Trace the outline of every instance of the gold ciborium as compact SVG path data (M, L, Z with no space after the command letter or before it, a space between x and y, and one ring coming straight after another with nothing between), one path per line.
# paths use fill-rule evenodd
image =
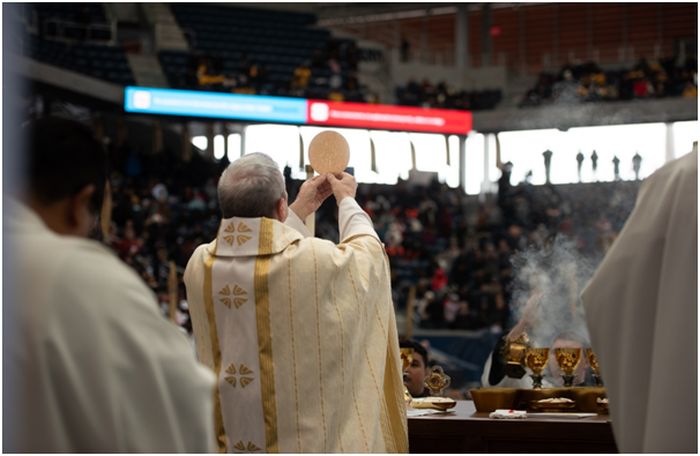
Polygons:
M591 368L596 386L602 386L603 384L602 379L600 375L599 365L597 359L597 357L592 348L586 348L585 353L589 364Z
M506 363L506 376L513 378L522 378L525 373L523 366L526 352L529 346L529 340L527 335L524 333L514 340L507 340L504 349L504 355Z
M562 378L563 378L565 387L571 387L574 379L574 373L581 359L581 348L555 348L555 356L558 364L563 373Z
M441 366L433 366L430 371L423 384L429 389L431 396L442 396L443 390L449 386L451 382L451 378L446 374Z
M533 388L536 389L542 388L542 381L543 377L542 373L548 361L549 348L528 348L525 355L525 364L532 372L531 376L533 381Z

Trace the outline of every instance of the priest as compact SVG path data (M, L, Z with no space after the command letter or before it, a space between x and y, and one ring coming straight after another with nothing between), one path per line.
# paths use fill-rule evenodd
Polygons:
M598 356L602 376L607 388L613 429L620 452L697 453L697 447L697 142L693 152L659 169L641 185L636 205L619 236L612 246L582 295L593 348Z
M160 315L155 295L140 278L109 249L87 237L96 224L108 176L106 151L88 128L72 120L48 117L28 123L22 132L27 144L7 152L24 151L12 157L23 160L24 188L14 188L6 195L4 229L12 255L3 272L3 450L9 452L49 453L206 452L214 450L212 390L215 378L209 369L197 362L186 335Z
M219 387L215 394L215 427L220 451L257 451L290 453L381 452L407 452L407 429L398 338L390 287L389 263L370 219L354 200L357 184L348 173L315 176L304 183L295 202L288 207L284 180L276 163L266 155L255 152L236 160L223 172L218 185L218 196L223 218L215 240L196 249L185 270L185 283L198 356L216 372ZM338 202L339 244L312 237L303 222L332 193Z

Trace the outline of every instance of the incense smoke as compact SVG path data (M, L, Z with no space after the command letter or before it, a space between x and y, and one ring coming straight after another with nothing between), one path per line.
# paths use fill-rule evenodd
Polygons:
M513 266L514 275L512 299L512 306L515 317L519 320L523 315L528 299L536 293L541 292L541 298L534 308L530 325L527 331L532 346L549 347L558 336L565 335L569 339L574 338L584 345L589 345L589 337L579 296L582 288L591 277L595 269L590 260L579 253L571 240L561 234L539 247L531 247L514 255L511 261Z

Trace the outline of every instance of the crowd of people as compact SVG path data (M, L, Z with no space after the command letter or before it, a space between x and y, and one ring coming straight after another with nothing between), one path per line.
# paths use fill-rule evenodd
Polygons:
M580 65L566 64L556 75L549 73L541 73L534 87L526 93L520 104L521 107L537 106L545 104L607 101L673 97L697 97L697 59L689 58L684 62L678 62L673 58L662 59L651 61L642 58L633 68L620 70L603 70L598 64L591 62Z
M411 78L405 85L397 87L395 92L397 104L408 106L417 106L435 108L470 110L479 110L494 109L502 99L502 92L498 90L468 91L453 88L443 81L436 84L431 83L428 79L423 79L420 83Z
M515 187L505 186L500 189L506 196L480 201L465 196L458 190L435 183L429 188L411 188L406 184L382 191L367 189L360 198L365 208L371 213L392 262L396 303L401 308L407 304L410 287L416 286L415 323L426 328L477 329L490 327L497 331L509 327L512 285L514 277L512 258L514 254L532 246L541 246L550 238L558 234L569 237L582 254L599 259L616 235L633 206L636 183L575 185L559 190L553 186L536 187L526 184Z
M638 182L623 182L553 186L535 186L525 183L513 187L503 181L497 198L489 197L482 201L435 181L429 187L413 186L409 181L400 181L396 186L360 184L357 201L370 215L391 261L393 298L397 309L406 310L410 288L415 287L415 324L424 328L465 329L506 328L509 323L513 268L510 260L515 253L531 245L540 245L553 234L560 233L571 238L583 253L599 257L614 238L632 207ZM110 243L120 257L134 268L159 296L163 312L167 314L169 263L174 260L179 278L196 245L214 238L218 225L218 202L216 196L216 178L224 165L211 163L196 155L189 164L142 154L126 148L115 153L119 160L113 176L114 205ZM317 213L316 236L337 242L337 210L333 202L325 202ZM181 287L177 315L178 323L191 331L184 292ZM291 171L286 169L287 189L292 201L302 182L291 179Z
M358 64L361 53L355 42L351 40L331 39L324 46L315 50L310 58L298 64L286 79L272 78L265 64L246 54L242 55L236 69L231 71L224 71L222 60L206 55L197 56L190 71L195 75L189 78L192 86L202 90L228 92L242 94L255 94L327 99L334 101L377 102L377 96L365 87L361 87L358 77Z

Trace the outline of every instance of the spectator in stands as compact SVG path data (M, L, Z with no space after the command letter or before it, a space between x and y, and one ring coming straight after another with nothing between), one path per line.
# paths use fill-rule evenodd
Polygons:
M222 87L226 77L218 71L216 69L212 59L205 57L206 58L201 58L197 66L196 72L198 84L202 89L209 90L215 90L218 88Z
M632 157L633 170L635 174L635 180L639 180L639 175L641 167L642 158L639 154L638 152Z
M404 37L402 37L401 39L400 54L402 63L403 62L407 62L410 60L411 56L410 54L411 48L410 42Z
M688 98L697 98L697 82L694 83L690 81L689 81L685 83L685 86L683 90L682 96Z
M551 162L553 153L551 150L547 150L542 153L544 161L545 173L545 181L548 185L550 182Z
M580 149L576 156L577 165L577 169L578 181L581 182L581 177L582 165L584 160L584 156Z
M613 165L614 173L614 179L616 180L620 180L620 170L619 166L620 162L619 158L616 156L614 156L612 161Z
M561 72L558 80L553 87L553 101L560 103L571 103L578 100L577 84L574 79L573 74L573 68L566 66Z
M595 176L597 172L597 167L598 155L596 151L594 149L591 156L591 163L593 175Z
M312 74L311 70L309 66L309 62L305 61L297 67L295 68L292 81L291 86L292 93L298 96L304 96L306 90L309 84Z
M196 361L185 335L159 315L154 294L119 260L94 241L85 239L94 227L102 204L107 174L107 155L90 130L72 120L45 118L31 123L23 130L29 145L26 155L26 188L11 204L5 226L16 250L14 299L4 301L5 315L17 329L6 344L3 401L13 417L3 422L4 450L14 452L212 452L213 446L211 388L215 380L211 372Z

